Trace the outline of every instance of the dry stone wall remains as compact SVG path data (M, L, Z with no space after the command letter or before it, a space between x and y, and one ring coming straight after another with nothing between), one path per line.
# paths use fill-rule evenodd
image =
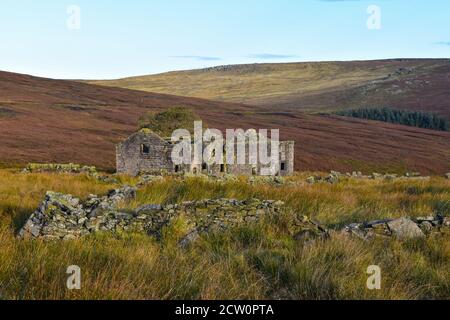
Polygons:
M286 208L283 202L279 201L251 199L244 201L229 199L210 199L171 205L150 204L131 211L122 210L118 209L118 205L134 198L136 194L136 188L126 186L120 189L113 190L103 197L99 197L92 195L84 202L70 195L52 192L47 192L44 200L39 207L31 216L19 233L20 238L38 238L48 240L68 240L80 238L98 232L141 232L158 238L163 228L179 217L183 217L186 221L189 229L179 245L185 246L203 234L256 223L267 217L281 214ZM310 236L325 236L327 231L303 216L292 221L291 228L293 235L306 230Z

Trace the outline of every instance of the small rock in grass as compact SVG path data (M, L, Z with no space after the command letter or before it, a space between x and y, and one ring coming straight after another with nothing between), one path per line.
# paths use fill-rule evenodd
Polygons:
M388 227L394 236L400 239L405 239L420 238L424 237L424 234L417 224L412 221L411 219L407 218L400 218L387 223Z

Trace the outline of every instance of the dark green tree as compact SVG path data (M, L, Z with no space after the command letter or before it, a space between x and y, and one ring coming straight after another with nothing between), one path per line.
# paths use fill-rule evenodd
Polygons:
M429 113L419 112L414 112L383 107L384 108L364 108L347 110L336 112L337 115L359 118L363 119L381 121L396 124L418 127L428 129L444 131L449 131L449 124L448 120L437 115Z
M193 135L194 127L194 122L202 119L191 110L183 107L175 107L161 112L150 112L146 114L139 119L139 129L148 129L161 136L162 137L170 137L175 130L180 129L188 129ZM205 129L205 124L203 124L203 125Z

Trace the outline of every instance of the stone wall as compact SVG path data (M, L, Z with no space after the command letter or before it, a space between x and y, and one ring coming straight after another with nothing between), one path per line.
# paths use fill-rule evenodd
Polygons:
M69 163L69 164L37 163L30 163L21 171L24 173L42 173L46 172L57 173L84 173L88 174L93 175L97 174L97 169L93 166L86 166L78 164Z
M136 189L131 187L126 186L120 189L112 190L105 196L99 197L91 195L86 202L82 203L79 199L72 196L54 192L47 192L44 200L38 208L30 217L19 233L19 237L28 238L41 238L49 240L62 239L73 239L88 235L98 222L97 217L103 216L107 217L111 213L115 212L117 205L123 202L134 198L136 194Z
M171 159L172 145L155 134L142 131L134 134L125 141L116 147L116 157L117 173L122 174L127 174L135 176L142 172L153 172L164 171L171 172L175 169ZM143 146L147 147L149 150L143 150Z
M343 231L349 234L354 235L360 238L368 240L377 237L395 237L401 240L415 238L421 238L436 232L443 232L445 227L447 233L450 226L450 218L443 215L412 218L405 217L397 219L390 219L359 223L354 223L345 227Z
M180 243L183 247L203 234L224 230L235 227L247 225L258 222L265 217L279 215L286 209L283 202L277 201L252 199L245 201L241 201L230 199L210 199L171 205L146 205L131 211L117 209L117 205L135 197L136 188L125 187L121 189L113 190L103 197L91 196L84 203L74 196L51 192L47 193L43 202L32 215L19 233L20 238L39 238L47 240L68 240L80 238L96 232L136 232L145 233L151 236L159 237L163 228L179 217L183 217L187 223L188 230ZM325 230L304 217L293 219L290 228L294 235L307 230L308 233L316 235L324 234Z
M414 173L406 173L405 175L391 174L387 174L373 173L369 175L365 175L360 172L347 173L345 174L335 171L331 171L329 175L325 176L321 175L311 176L306 179L306 182L310 184L321 183L329 183L333 184L343 180L344 181L348 179L366 180L389 181L426 181L432 178L429 176L421 176L421 174L416 172ZM450 179L450 174L446 174L447 179Z
M436 233L449 232L450 218L445 213L432 217L427 217L391 219L361 223L353 223L339 230L329 230L305 216L299 216L279 201L251 199L244 201L229 199L211 199L167 205L151 204L143 206L135 210L118 210L118 204L123 204L136 197L136 188L126 186L120 189L113 190L103 197L92 195L84 202L72 196L48 191L44 200L37 210L33 213L19 233L18 237L51 240L73 240L99 232L121 233L126 232L138 232L159 238L163 228L171 224L174 219L183 218L186 223L186 231L180 242L180 246L186 246L203 234L221 231L236 227L252 225L265 218L273 218L282 214L287 214L287 228L294 239L305 242L317 239L327 239L332 232L338 232L368 240L377 237L395 237L401 240L406 239L423 237Z

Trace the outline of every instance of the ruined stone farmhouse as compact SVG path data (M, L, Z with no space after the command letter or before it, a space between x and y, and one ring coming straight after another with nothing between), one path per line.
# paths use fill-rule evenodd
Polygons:
M171 156L173 148L175 144L168 139L162 138L156 134L148 130L142 130L135 133L123 142L116 146L116 161L117 173L135 176L141 174L159 174L163 173L174 174L192 174L221 175L225 174L249 176L254 175L261 175L261 165L242 164L226 164L225 159L223 164L216 164L210 165L206 163L201 164L179 165L175 165L172 161ZM276 169L276 175L283 176L291 175L294 170L294 141L281 141L279 147L279 163ZM249 148L247 146L246 151L247 164ZM224 159L226 158L225 145L224 147Z

